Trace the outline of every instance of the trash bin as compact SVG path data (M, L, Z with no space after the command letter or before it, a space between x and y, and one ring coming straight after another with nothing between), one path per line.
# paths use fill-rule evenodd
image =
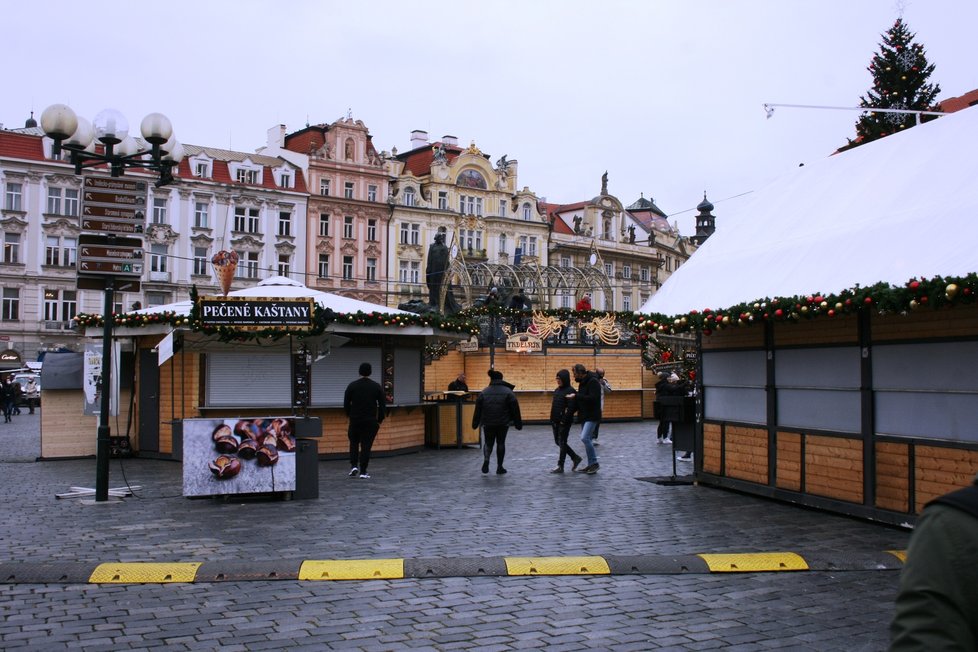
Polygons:
M295 455L296 471L296 485L293 495L293 499L315 499L319 498L318 467L318 441L315 439L297 438Z

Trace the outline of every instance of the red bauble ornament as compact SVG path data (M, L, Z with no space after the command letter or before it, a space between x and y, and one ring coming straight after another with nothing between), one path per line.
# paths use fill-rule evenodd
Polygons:
M909 285L910 289L915 290L919 288L920 284L918 281L913 281L909 283Z
M866 297L864 300L864 304L869 305L870 305L874 302L873 301L872 297Z
M782 309L777 309L774 314L775 314L776 317L780 318L783 316L783 312Z

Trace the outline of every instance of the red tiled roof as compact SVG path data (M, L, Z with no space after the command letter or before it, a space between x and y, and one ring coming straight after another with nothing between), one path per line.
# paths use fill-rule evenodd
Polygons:
M441 143L435 143L428 144L404 154L399 154L396 158L405 163L405 170L417 177L424 176L430 173L431 164L434 158L434 154L433 147ZM442 144L445 150L447 159L449 164L461 154L462 149L456 146Z
M300 169L294 169L294 188L283 189L275 184L274 175L269 166L263 166L262 183L260 187L272 189L292 190L303 193L307 192L304 175ZM210 181L244 186L255 185L242 183L232 178L227 161L216 159L212 161L212 175ZM187 179L195 179L189 165L189 159L184 158L178 166L175 176Z
M14 133L7 131L0 131L0 156L12 158L41 161L45 160L42 142L42 138L38 136Z
M954 97L943 100L938 104L939 110L948 113L955 112L978 104L978 88L958 97Z
M576 232L561 218L556 214L552 215L553 232L556 233L568 235L572 235Z
M313 125L293 133L286 136L284 145L285 149L303 154L307 154L322 147L325 142L325 135L328 129L325 125Z

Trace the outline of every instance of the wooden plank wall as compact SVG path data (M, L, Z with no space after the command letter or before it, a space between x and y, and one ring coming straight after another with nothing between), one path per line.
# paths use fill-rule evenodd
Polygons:
M199 388L201 353L184 350L172 357L159 368L159 416L160 420L159 431L159 452L164 453L172 453L172 419L196 418L202 415L199 409Z
M872 336L874 341L905 340L928 340L938 338L961 337L974 337L978 320L978 304L967 306L958 306L951 309L919 309L910 316L874 314L871 321Z
M863 470L862 440L827 436L807 435L805 442L805 492L813 494L861 504L863 500Z
M901 512L907 512L909 505L909 444L890 442L875 442L876 462L876 506L883 509Z
M722 471L721 457L723 424L717 423L712 423L708 422L703 424L703 444L702 467L705 472L720 475Z
M915 511L919 512L927 502L950 491L970 485L978 468L978 451L918 444L915 448L915 475L916 481L915 490L916 494Z
M83 416L84 396L83 390L43 390L42 391L42 407L40 411L41 427L41 459L93 456L96 454L98 421L98 415ZM127 390L121 390L119 400L119 414L109 418L110 436L125 436L128 417L128 409L131 392Z
M743 426L738 426L727 424L725 428L725 455L726 475L730 477L767 485L768 479L768 441L766 429L762 428Z
M775 483L777 487L800 492L802 488L802 465L801 454L802 434L778 431L776 435L777 449L776 472Z

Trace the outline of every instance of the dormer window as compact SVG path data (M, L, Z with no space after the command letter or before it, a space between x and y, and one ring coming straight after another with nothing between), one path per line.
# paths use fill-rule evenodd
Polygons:
M202 162L196 162L194 169L194 176L200 178L208 178L208 167L206 163Z
M241 183L254 184L258 184L258 172L255 170L251 170L239 168L236 173L236 180Z
M195 157L190 160L190 167L194 177L206 179L212 178L213 174L212 167L212 160L203 155L198 156L200 157Z
M525 221L530 221L532 216L531 207L529 203L524 203L522 206L522 219Z
M262 167L253 163L248 158L243 161L229 163L229 170L235 180L240 183L255 185L263 185Z
M416 203L416 199L415 192L413 188L407 188L404 192L403 205L409 207L413 207Z
M294 171L290 166L284 165L278 168L273 168L273 174L278 186L282 188L293 188L294 185L293 181L294 177L293 173Z
M292 188L292 177L291 173L282 173L280 179L280 186L284 188Z

